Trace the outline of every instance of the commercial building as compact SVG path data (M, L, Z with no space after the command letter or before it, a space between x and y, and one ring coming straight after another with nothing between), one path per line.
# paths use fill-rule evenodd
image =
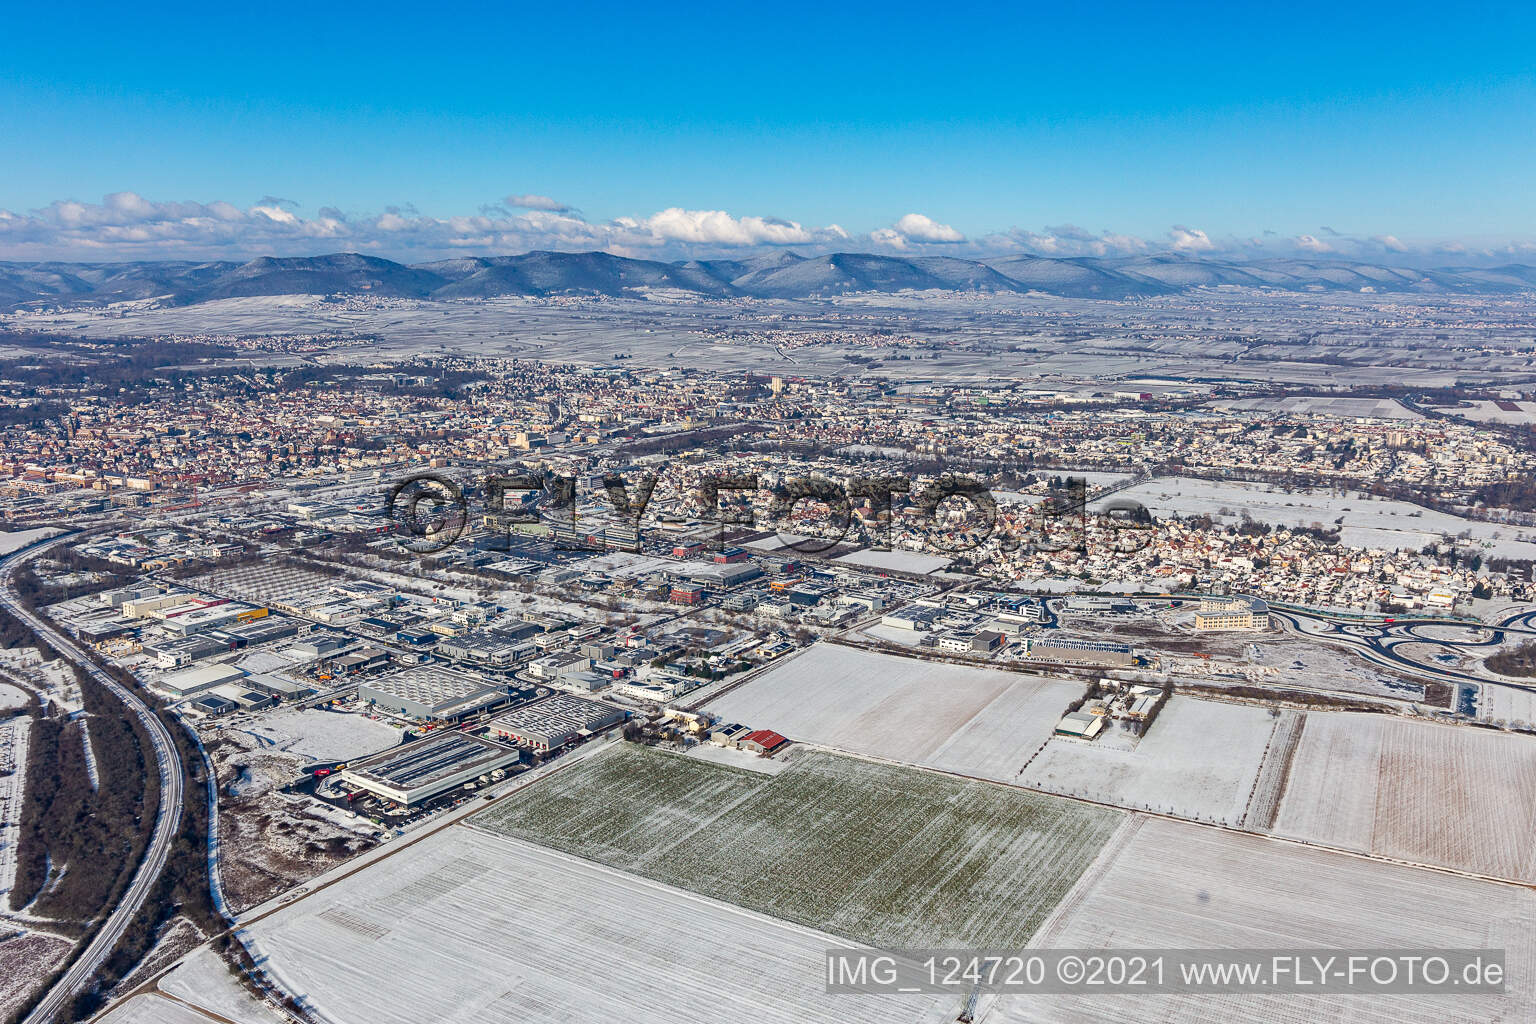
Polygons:
M1200 631L1247 631L1267 629L1271 626L1268 605L1263 599L1249 597L1217 598L1202 598L1199 608L1195 614L1195 628Z
M358 699L378 707L413 719L456 720L505 703L509 698L506 687L457 672L431 666L417 666L362 682L358 685Z
M339 774L341 781L401 806L413 806L474 780L481 775L515 765L521 760L521 752L515 748L458 732L449 732L409 743L353 764Z
M627 714L624 710L605 703L564 694L555 694L543 700L514 709L492 721L489 728L492 736L543 752L559 749L579 738L599 732L625 720Z

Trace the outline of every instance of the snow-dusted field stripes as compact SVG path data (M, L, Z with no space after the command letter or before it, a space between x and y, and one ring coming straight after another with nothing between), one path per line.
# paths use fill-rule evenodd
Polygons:
M1083 693L1083 684L997 670L945 664L823 643L708 704L707 710L728 720L778 731L789 738L1008 782L1051 733L1068 704Z
M1021 790L822 753L806 753L778 776L766 776L624 744L508 798L474 819L475 825L524 838L800 924L876 945L1006 945L1023 943L1095 855L1122 815Z
M1021 776L1019 783L1047 791L1196 819L1232 824L1241 821L1277 719L1263 708L1174 696L1168 702L1143 738L1130 750L1102 739L1091 743L1058 737L1052 740Z
M1365 949L1489 948L1506 950L1508 990L1500 995L1359 996L1147 995L1004 997L983 1004L980 1024L1075 1021L1129 1024L1153 1019L1178 1024L1240 1020L1451 1024L1459 1021L1530 1020L1536 991L1536 896L1524 889L1394 865L1164 819L1146 818L1106 867L1102 860L1030 945L1060 948L1306 949L1323 947Z
M953 997L891 996L828 997L824 992L824 949L846 944L822 934L483 830L454 826L286 908L247 929L268 969L293 991L303 993L322 1021L346 1024L518 1024L525 1021L603 1022L829 1022L884 1024L952 1021L960 1008Z
M1281 713L1264 756L1261 768L1242 822L1244 828L1257 831L1268 831L1272 829L1282 800L1292 764L1307 718L1302 712L1287 710Z
M1521 881L1536 881L1536 738L1365 714L1310 713L1274 829L1277 834L1388 857Z

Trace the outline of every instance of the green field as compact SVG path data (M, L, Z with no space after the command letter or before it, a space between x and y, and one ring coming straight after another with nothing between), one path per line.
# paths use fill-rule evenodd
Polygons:
M783 772L771 777L625 743L528 788L474 818L474 824L854 940L881 946L1022 946L1083 871L1123 817L1120 813L1017 789L820 753L806 754Z

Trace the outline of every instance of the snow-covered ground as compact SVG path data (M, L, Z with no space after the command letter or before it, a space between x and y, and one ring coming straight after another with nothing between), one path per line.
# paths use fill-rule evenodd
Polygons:
M382 750L399 743L402 735L401 730L382 721L376 721L364 715L321 710L280 707L231 728L259 736L264 746L312 760L349 760Z
M1412 950L1447 949L1506 949L1508 988L1503 994L1335 995L1065 995L984 997L977 1024L1054 1024L1061 1021L1108 1024L1154 1019L1171 1024L1213 1024L1220 1021L1326 1022L1332 1024L1436 1024L1528 1020L1536 986L1536 896L1524 889L1356 858L1173 821L1146 818L1102 870L1097 865L1029 944L1033 947L1082 949L1299 949L1305 947Z
M760 1022L878 1024L952 1021L957 1011L953 997L907 995L830 997L824 992L825 949L848 945L844 940L528 844L469 828L452 826L248 927L256 953L288 988L305 994L321 1020L335 1024L420 1024L424 1021L499 1024L536 1020L659 1022L752 1020Z
M153 993L145 993L134 997L114 1009L100 1020L100 1024L220 1024L215 1020L188 1006Z
M17 687L0 682L0 712L26 707L33 700L28 693Z
M1499 685L1483 685L1478 704L1481 719L1489 723L1517 725L1524 727L1536 727L1536 692Z
M1055 737L1019 777L1021 784L1057 793L1202 820L1236 825L1242 818L1275 722L1268 709L1176 696L1169 700L1144 737L1131 749L1112 731L1094 742Z
M1393 550L1417 550L1445 535L1454 537L1466 531L1491 554L1502 557L1536 559L1536 539L1520 540L1533 532L1509 526L1465 519L1400 501L1378 499L1356 493L1343 498L1326 491L1286 493L1257 483L1212 481L1175 477L1157 478L1118 493L1114 500L1136 500L1159 516L1205 514L1235 522L1245 512L1258 521L1274 525L1307 526L1317 522L1331 528L1342 517L1341 541L1352 546Z
M61 531L57 529L45 527L9 532L0 532L0 556L6 555L21 549L37 541L58 535Z
M707 743L701 743L687 750L687 756L714 763L743 769L767 775L776 775L788 767L789 762L782 759L766 758L749 751Z
M1378 715L1309 712L1274 829L1277 834L1412 862L1452 868L1511 880L1536 880L1536 737Z
M170 973L159 981L157 986L161 991L206 1010L220 1018L242 1024L279 1024L284 1019L252 995L211 947L203 947L192 953Z
M984 668L947 664L820 643L711 703L704 709L731 722L772 729L788 737L849 751L1008 781L1052 731L1068 703L1084 692L1080 683Z
M953 561L949 557L902 550L887 550L864 549L834 558L836 562L865 568L919 574L926 574L946 568Z

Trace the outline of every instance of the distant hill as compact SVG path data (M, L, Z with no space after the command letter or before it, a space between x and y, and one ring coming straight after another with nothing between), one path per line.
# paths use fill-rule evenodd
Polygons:
M1401 293L1506 294L1536 290L1536 268L1521 265L1420 270L1352 262L1296 259L1222 260L1166 254L1133 257L1061 259L1021 255L978 261L946 257L842 253L805 257L786 251L748 258L668 262L628 258L597 252L573 253L537 251L514 256L458 258L414 265L351 253L304 257L265 257L247 262L0 263L0 310L36 304L100 304L153 297L180 305L241 296L363 294L430 300L580 294L623 296L646 290L667 290L706 297L816 298L849 293L937 289L997 293L1037 293L1074 298L1117 299L1176 293L1201 287L1236 286L1301 292L1374 290Z

